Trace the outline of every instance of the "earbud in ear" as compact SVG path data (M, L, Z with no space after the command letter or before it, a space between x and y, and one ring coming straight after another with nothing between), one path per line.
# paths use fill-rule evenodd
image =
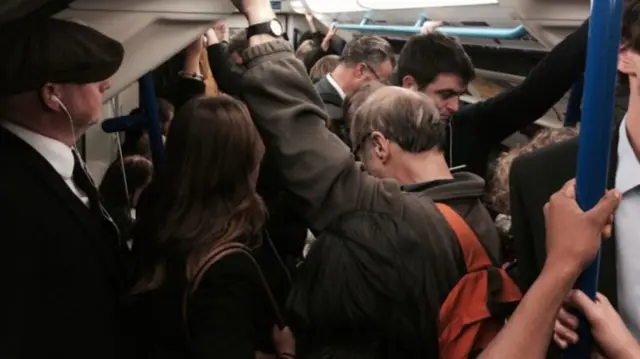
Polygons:
M68 110L66 106L57 95L53 94L50 99L50 100L55 102L59 104L62 110L69 116L69 114Z

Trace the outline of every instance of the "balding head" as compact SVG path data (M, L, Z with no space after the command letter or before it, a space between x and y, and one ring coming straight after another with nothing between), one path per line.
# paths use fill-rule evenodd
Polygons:
M351 132L351 139L355 151L365 150L366 145L373 134L378 133L389 141L398 145L404 152L419 153L436 149L440 150L446 138L446 121L440 119L435 102L423 94L399 87L389 86L378 89L359 107L354 116Z

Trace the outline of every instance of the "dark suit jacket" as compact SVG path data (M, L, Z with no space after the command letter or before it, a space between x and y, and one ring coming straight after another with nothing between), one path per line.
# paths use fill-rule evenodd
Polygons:
M80 358L126 358L123 345L122 319L125 315L121 297L125 282L120 262L119 238L113 226L99 219L77 198L54 168L33 148L0 126L0 162L2 185L0 189L0 281L2 288L0 299L0 358Z
M340 99L340 95L328 80L326 76L318 81L314 86L318 94L329 93L333 95L332 97L336 97L336 99ZM339 106L334 103L330 103L323 100L324 105L330 120L331 119L334 120L343 118L342 101Z
M510 175L510 195L512 218L512 230L518 262L518 278L520 286L524 289L528 289L540 273L544 264L546 257L545 223L542 209L552 194L558 190L569 180L574 177L576 173L578 146L578 137L571 140L552 145L519 157L512 164ZM601 252L599 291L609 298L613 305L617 306L617 286L615 232L612 238L602 243ZM615 175L617 167L618 126L617 125L612 138L609 163L608 187L613 188L615 184ZM553 344L547 358L559 358L560 350Z
M510 194L512 217L512 228L517 252L521 286L526 289L533 283L539 274L546 258L545 226L542 208L552 194L558 190L569 180L575 177L577 163L578 137L570 140L552 145L519 157L513 162L510 175ZM615 238L603 242L600 271L601 277L599 290L609 298L614 305L617 301L615 253ZM615 176L617 165L618 125L612 137L612 144L610 152L608 179L608 187L613 188L615 184Z

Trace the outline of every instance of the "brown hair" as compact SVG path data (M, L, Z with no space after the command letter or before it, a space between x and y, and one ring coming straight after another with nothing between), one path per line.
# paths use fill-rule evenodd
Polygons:
M295 56L301 61L303 61L306 55L311 52L314 48L314 44L313 40L309 39L304 41L303 41L298 47L295 52Z
M640 0L633 0L631 1L625 1L625 9L623 14L621 36L621 43L626 47L640 54Z
M560 142L577 136L578 132L575 128L563 128L559 129L542 129L531 141L524 145L513 149L506 153L503 153L498 159L496 170L489 183L489 191L488 196L490 206L496 211L503 214L510 214L509 174L512 163L518 156L532 152L538 149L554 143Z
M309 72L311 80L315 83L334 70L337 66L341 58L337 55L325 55L316 62L310 70Z
M118 159L111 164L104 175L99 187L100 194L109 205L119 208L135 207L134 198L135 191L142 189L147 186L152 177L153 171L153 167L152 163L149 159L139 155L131 155L123 158L123 163ZM124 182L125 174L126 176L126 189Z
M258 167L264 152L264 146L244 104L226 95L215 97L201 97L193 99L183 106L176 115L166 141L165 158L163 165L159 167L138 208L138 220L134 229L134 255L141 271L139 280L134 289L135 294L155 289L163 283L167 257L182 253L186 255L186 277L190 280L209 253L220 244L237 241L253 247L259 245L261 232L266 216L265 207L255 188Z

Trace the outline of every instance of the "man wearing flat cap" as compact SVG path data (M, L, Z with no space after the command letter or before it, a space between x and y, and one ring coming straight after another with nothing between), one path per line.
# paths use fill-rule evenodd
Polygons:
M0 26L0 163L0 358L125 358L127 353L124 330L125 308L123 299L127 283L122 259L126 250L110 217L101 204L99 196L74 145L87 129L100 120L104 92L110 87L108 79L121 67L124 51L121 44L90 28L73 22L49 19L36 22L18 21Z

